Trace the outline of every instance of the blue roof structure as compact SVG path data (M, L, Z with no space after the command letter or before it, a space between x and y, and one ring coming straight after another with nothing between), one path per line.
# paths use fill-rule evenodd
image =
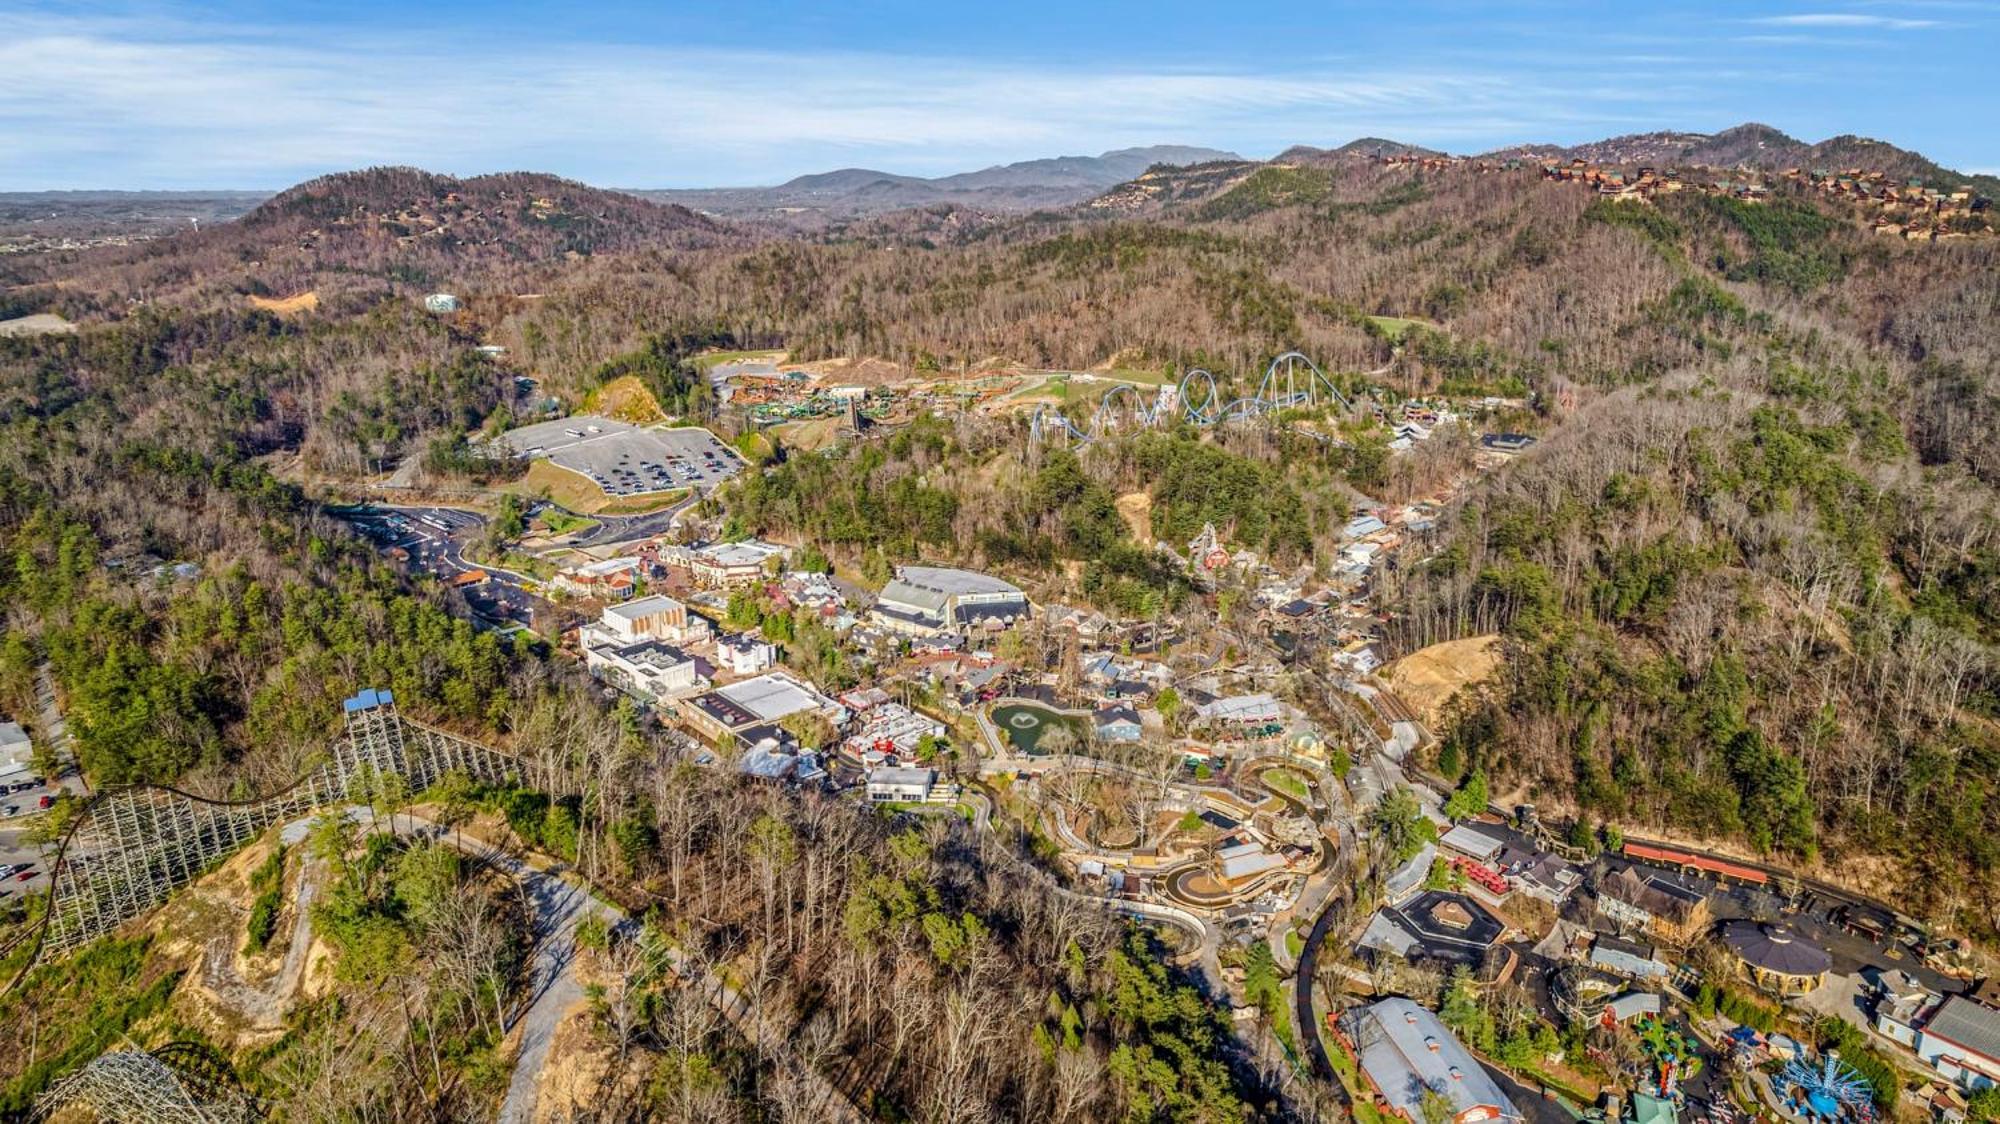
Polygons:
M386 689L367 688L362 690L352 697L343 701L343 711L350 714L393 704L393 693Z

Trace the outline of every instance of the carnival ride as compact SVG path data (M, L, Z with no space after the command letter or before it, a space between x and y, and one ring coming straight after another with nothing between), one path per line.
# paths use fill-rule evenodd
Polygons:
M1817 1063L1798 1056L1789 1062L1773 1081L1773 1090L1786 1097L1792 1110L1810 1120L1833 1122L1848 1121L1871 1124L1875 1118L1873 1086L1834 1052L1828 1051Z
M1106 390L1084 429L1055 407L1038 405L1031 419L1031 435L1035 440L1056 439L1085 443L1108 434L1151 427L1178 419L1199 427L1269 418L1283 410L1316 410L1337 405L1344 411L1353 412L1354 404L1309 357L1298 351L1288 351L1271 360L1252 395L1225 400L1215 374L1203 368L1188 369L1178 383L1163 385L1153 392L1132 383L1119 383Z
M1638 1022L1638 1034L1642 1053L1653 1063L1654 1071L1648 1092L1661 1097L1678 1100L1681 1096L1681 1083L1700 1074L1704 1063L1694 1040L1656 1016L1647 1015Z

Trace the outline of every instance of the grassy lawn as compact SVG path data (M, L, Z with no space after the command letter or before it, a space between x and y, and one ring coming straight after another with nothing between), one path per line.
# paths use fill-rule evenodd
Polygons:
M551 535L561 535L588 529L597 525L597 521L586 517L555 509L549 509L542 512L538 519Z
M1104 372L1094 372L1101 379L1155 386L1164 384L1174 380L1169 374L1159 369L1128 368L1120 367Z
M582 475L559 467L547 460L535 459L522 480L511 489L526 495L542 495L565 508L576 512L594 512L609 499L599 487Z
M1296 930L1288 930L1285 936L1285 945L1291 959L1296 963L1302 955L1304 948L1304 940Z
M607 500L596 510L599 515L638 515L663 510L679 502L689 494L689 489L682 488L666 492L637 496L630 496Z
M741 350L712 352L695 357L693 361L699 368L705 371L721 364L755 358L774 358L785 354L782 350Z
M1419 327L1435 329L1436 325L1429 321L1417 318L1382 316L1370 316L1366 318L1374 323L1391 342L1398 342L1413 328Z
M1306 780L1291 770L1280 768L1270 768L1261 773L1261 779L1272 788L1303 801L1309 798L1309 788Z

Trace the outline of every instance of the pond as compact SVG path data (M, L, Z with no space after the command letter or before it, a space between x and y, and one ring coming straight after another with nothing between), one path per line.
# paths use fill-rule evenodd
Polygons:
M1048 752L1039 748L1042 740L1049 732L1061 726L1067 726L1076 738L1072 752L1081 752L1087 748L1091 730L1087 721L1079 717L1063 715L1044 707L1028 704L1007 704L995 708L990 715L992 722L1017 751L1032 755Z

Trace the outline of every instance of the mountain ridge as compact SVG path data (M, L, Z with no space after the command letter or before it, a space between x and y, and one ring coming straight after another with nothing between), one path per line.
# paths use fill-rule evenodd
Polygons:
M797 212L846 217L941 204L954 204L997 211L1018 211L1076 203L1141 174L1151 167L1243 159L1237 154L1190 146L1156 145L1109 150L1096 156L1070 155L1033 159L931 178L853 167L798 176L774 186L697 189L635 189L632 194L656 201L674 203L723 216L766 216Z

